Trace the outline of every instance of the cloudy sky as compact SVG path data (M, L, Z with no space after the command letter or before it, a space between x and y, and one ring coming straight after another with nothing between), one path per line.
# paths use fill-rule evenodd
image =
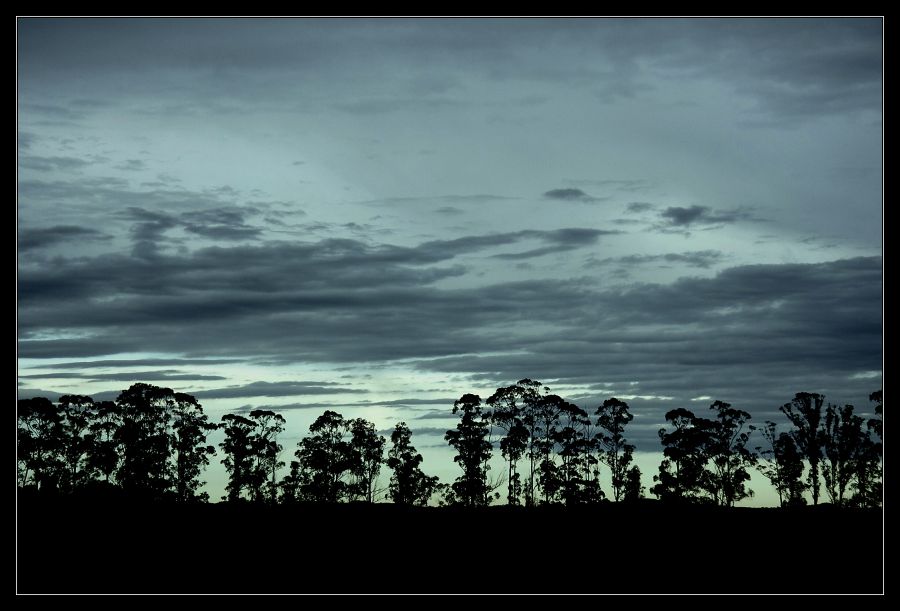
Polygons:
M610 395L627 400L636 416L629 435L639 444L647 485L658 461L656 431L675 406L705 412L715 398L747 410L761 423L799 391L822 392L833 402L869 409L867 395L882 386L882 151L883 27L880 19L772 20L154 20L18 20L18 389L20 397L75 392L107 399L137 380L195 394L215 420L231 410L278 408L288 421L285 459L310 422L326 408L371 419L383 430L407 420L429 471L449 482L456 474L443 438L452 401L468 391L483 395L528 376L591 411ZM222 476L220 465L209 473L213 497L220 495ZM757 481L757 505L774 497Z

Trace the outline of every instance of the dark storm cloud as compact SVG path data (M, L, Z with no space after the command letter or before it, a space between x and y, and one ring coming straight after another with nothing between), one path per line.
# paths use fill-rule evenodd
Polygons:
M458 194L448 194L448 195L414 197L394 197L371 200L367 200L359 203L369 205L394 205L415 204L419 205L426 204L482 204L494 201L508 201L520 199L515 197L511 197L493 194L470 194L466 195Z
M688 208L678 207L670 207L661 213L661 216L673 225L689 225L694 222L699 220L709 213L709 208L700 206L692 206Z
M632 202L627 205L626 210L627 213L638 213L645 212L654 208L653 204L645 202Z
M561 252L592 245L603 235L614 235L622 232L616 231L574 228L565 228L551 231L527 230L516 232L491 234L476 236L467 236L451 240L432 241L421 244L417 249L429 253L440 259L448 259L463 254L488 248L518 243L525 240L536 240L549 244L545 247L517 253L503 253L492 256L496 258L511 259L529 258L554 253Z
M262 230L247 224L244 219L250 214L257 214L259 210L253 207L230 206L191 211L178 214L156 211L138 207L130 207L115 216L133 222L130 231L137 251L147 255L157 256L161 244L178 242L163 236L169 231L179 227L189 233L212 239L216 241L247 240L258 238Z
M260 210L250 207L221 207L185 213L180 218L186 230L190 232L219 240L239 240L256 238L260 233L261 229L247 225L245 221L248 213L258 213Z
M56 369L82 369L109 368L169 366L212 365L236 363L235 359L194 359L172 358L163 358L161 359L103 359L92 361L73 361L53 364L47 366ZM92 374L83 374L89 376Z
M234 207L242 194L228 187L202 190L190 190L179 187L176 181L168 177L158 182L165 188L134 189L128 181L117 177L79 177L68 180L44 180L28 179L19 181L19 193L22 203L29 206L39 205L54 207L65 201L67 208L77 209L86 214L97 213L105 216L111 213L126 218L130 215L146 220L155 214L153 221L158 222L163 216ZM280 202L253 202L252 209L262 209Z
M749 212L742 210L719 210L715 211L705 206L694 205L689 207L669 207L659 214L669 226L678 226L705 225L731 223L743 220L754 220Z
M543 242L553 253L592 244L607 231L588 229L563 229L546 231L534 230L427 242L415 247L384 245L374 246L352 239L329 239L314 243L268 243L250 246L200 248L187 255L171 256L155 252L153 257L114 255L60 261L52 267L23 268L19 285L21 304L29 309L20 329L24 332L44 325L86 327L103 324L162 324L170 320L193 321L239 319L253 312L275 314L314 312L321 308L352 309L367 303L387 307L393 302L422 297L430 283L464 273L463 267L430 267L470 252L532 240ZM136 240L156 245L164 232L178 224L174 216L134 209L127 211L127 218L138 222L131 228ZM76 316L55 304L64 302L85 308ZM532 251L521 256L537 256Z
M207 390L194 393L199 398L233 398L256 397L273 397L307 395L348 394L368 393L368 390L345 387L332 382L299 381L279 382L271 382L257 381L246 385Z
M262 231L258 228L245 226L241 227L235 227L223 225L206 226L200 225L189 224L184 227L189 232L216 240L243 240L252 239L258 236Z
M466 70L488 80L548 83L591 91L603 102L653 93L657 79L715 79L756 106L748 112L772 123L861 110L880 110L881 100L883 23L880 19L608 19L382 20L212 20L144 19L121 20L69 19L20 19L18 23L19 75L26 83L78 78L86 82L126 84L133 90L152 92L161 79L173 86L188 77L208 112L214 105L206 102L225 96L238 102L235 112L257 92L247 83L279 76L288 82L323 81L335 73L383 81L381 65L405 67L392 78L391 96L376 88L370 95L341 102L344 111L371 114L419 106L456 104L458 99L445 95L457 85L459 71ZM31 105L59 122L80 120L77 106ZM271 91L271 104L296 107L300 102L287 91ZM408 75L421 65L429 67L428 84ZM583 57L599 58L597 62L585 64Z
M673 396L674 401L648 401L657 416L699 394L732 401L756 410L775 409L799 391L808 390L834 395L836 401L858 402L881 383L879 379L852 377L853 372L881 370L880 259L870 258L811 265L767 265L732 268L711 279L684 279L670 286L641 285L627 291L599 293L594 297L598 313L579 322L580 330L562 331L518 345L518 353L489 356L470 355L424 360L418 364L422 370L458 373L473 372L473 383L502 385L526 376L559 383L612 382L607 397L621 394Z
M152 263L115 255L61 263L57 268L31 271L20 279L20 356L85 356L138 350L267 358L279 361L373 362L386 359L419 358L418 368L434 371L481 372L494 382L530 376L594 383L598 375L614 376L614 381L640 380L636 394L663 394L680 389L707 389L714 383L785 378L794 370L798 379L879 369L881 274L879 258L852 259L812 265L765 265L731 268L710 279L683 279L672 285L637 285L627 290L599 291L577 280L536 280L487 285L479 288L439 289L431 284L461 271L431 266L497 240L474 236L464 240L428 243L412 248L367 245L353 240L326 240L318 243L201 249L186 257L161 257ZM94 332L93 339L32 339L32 334L60 328ZM537 239L591 240L591 234L536 232ZM487 350L511 354L471 356Z
M34 379L85 379L85 375L81 373L65 372L50 372L52 373L47 373L24 375L18 375L19 380Z
M134 343L127 336L115 337L115 332L106 334L105 337L84 337L77 339L27 339L25 330L20 328L18 344L18 358L65 358L90 357L128 352L134 347Z
M20 228L18 246L21 252L45 248L66 242L108 240L110 236L91 228L69 225L62 225L45 228Z
M550 254L564 252L591 245L596 243L600 236L621 234L623 232L571 228L547 232L540 232L540 240L550 244L543 247L515 253L504 253L492 255L495 258L514 260L532 258ZM520 232L524 234L537 233L539 232Z
M132 254L138 258L149 260L155 259L160 254L160 246L178 242L163 236L169 231L180 226L174 216L163 212L158 212L136 207L130 207L117 216L126 220L135 221L130 228L130 232L133 244Z
M553 189L543 193L543 198L564 201L570 201L591 202L600 201L608 198L597 198L589 195L580 189L576 188L560 188L558 189Z
M597 263L602 264L616 264L626 266L630 266L650 264L681 264L691 267L707 269L725 260L725 256L722 252L715 250L698 251L652 255L632 255L603 259Z
M369 298L359 292L387 288L415 287L461 273L458 268L415 268L451 258L472 245L439 243L415 248L388 246L373 247L359 241L331 239L315 243L269 243L264 245L226 248L210 247L197 250L187 256L160 256L151 261L120 255L109 255L91 259L62 261L55 267L30 270L20 279L20 294L24 304L31 306L49 305L55 293L59 299L81 300L107 295L117 295L121 298L105 315L118 311L117 321L165 320L172 316L187 316L192 319L208 316L222 316L256 306L272 311L347 305Z
M171 230L179 225L175 216L162 212L155 211L137 207L130 207L121 213L119 217L135 222L131 228L132 235L135 241L157 241L167 231Z
M90 165L92 162L77 157L55 156L46 157L29 155L29 156L19 156L19 167L40 171L69 171L78 170Z
M881 258L858 258L816 264L754 265L727 269L712 278L684 278L671 285L644 284L603 291L582 280L543 279L453 289L439 288L434 283L464 272L457 267L435 267L465 252L532 239L553 246L571 243L593 244L596 230L564 230L477 236L425 243L415 247L375 246L352 240L204 248L180 257L160 256L151 263L127 256L107 256L68 261L20 274L20 357L90 356L139 350L201 356L228 356L276 362L372 363L410 358L421 371L468 375L478 387L506 384L527 376L557 385L610 383L610 395L673 396L674 401L647 400L647 417L653 418L701 393L759 411L779 405L801 390L842 393L834 399L856 403L880 381L852 375L881 369ZM353 391L336 385L298 383L260 384L206 391L203 397L285 396ZM716 252L672 253L670 262L714 265ZM88 333L84 339L48 339L55 328ZM630 264L645 264L651 260L637 257Z
M210 381L228 379L222 376L185 373L174 370L158 370L156 371L146 371L111 373L90 373L54 372L24 375L20 375L19 379L82 379L94 381L114 381L135 382L148 380L159 381Z

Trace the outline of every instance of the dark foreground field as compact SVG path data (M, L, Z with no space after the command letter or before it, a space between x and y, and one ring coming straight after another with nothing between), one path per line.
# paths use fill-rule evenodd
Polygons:
M589 509L544 508L532 510L497 507L470 511L440 508L406 509L389 505L350 505L272 508L218 504L183 506L116 501L39 502L18 499L17 590L21 593L64 592L337 593L455 593L459 592L540 593L882 593L883 546L882 512L807 508L797 510L688 508L679 510L650 501L634 506L605 505Z

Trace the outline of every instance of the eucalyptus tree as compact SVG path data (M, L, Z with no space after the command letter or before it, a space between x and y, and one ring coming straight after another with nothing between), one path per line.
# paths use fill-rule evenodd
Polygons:
M254 462L253 434L256 422L238 414L227 414L222 417L220 426L224 430L225 438L219 445L223 452L223 457L221 461L228 473L228 481L226 485L226 496L222 498L233 503L243 498L242 493L252 487Z
M870 394L869 400L876 403L874 410L877 418L872 418L867 421L867 430L862 445L859 458L856 463L856 475L853 485L855 490L854 501L856 505L867 507L878 507L882 506L883 487L883 406L882 391L878 390Z
M554 433L553 438L559 459L557 493L559 499L568 506L598 502L603 496L594 468L596 460L593 456L593 440L591 436L591 421L586 411L571 403L563 401L561 405L560 425Z
M610 469L613 498L617 503L624 498L630 485L633 493L629 496L634 496L634 476L630 473L638 467L632 464L635 446L628 444L624 434L626 425L634 418L625 402L613 397L606 400L597 409L595 413L597 419L596 424L600 429L594 438L599 449L600 459ZM640 473L638 469L636 477L640 482ZM636 496L640 496L640 487Z
M218 428L216 424L210 422L196 398L184 393L175 393L173 397L172 447L175 461L175 498L181 502L198 501L208 501L208 492L197 493L204 483L200 478L202 473L209 463L210 458L215 452L215 447L206 443L208 434Z
M33 486L38 490L49 491L58 489L60 480L65 469L65 464L61 457L61 450L63 446L62 415L54 404L44 397L17 400L17 479L20 487Z
M138 382L119 395L116 401L121 417L121 423L116 433L123 455L115 477L124 490L137 494L158 497L167 495L174 486L175 470L171 460L172 452L172 442L170 431L175 400L173 390Z
M60 480L60 488L68 492L72 492L86 484L92 478L91 465L89 459L92 437L90 433L90 425L92 418L94 403L92 397L80 395L64 395L59 398L58 409L61 417L60 422L60 458L64 465Z
M310 435L300 440L295 455L299 460L292 464L292 475L296 478L297 496L301 500L324 503L332 503L340 501L346 496L348 485L344 478L352 463L350 443L344 439L348 429L348 422L337 412L327 410L309 427Z
M278 441L278 435L284 431L285 420L281 415L269 410L252 410L248 415L254 425L250 441L253 453L249 487L250 496L254 501L259 502L267 501L271 503L277 502L279 488L277 478L278 470L284 466L284 462L279 460L283 447Z
M803 457L795 444L793 436L785 432L778 433L776 423L767 420L761 430L764 437L769 443L769 448L757 447L760 459L757 463L757 468L771 483L778 495L781 507L802 505L806 504L803 494L806 489L806 484L803 480Z
M797 447L809 465L809 469L807 485L811 493L814 505L818 504L820 493L820 464L822 456L823 435L822 426L822 408L824 401L824 396L814 393L801 392L796 394L792 401L783 405L780 409L794 426L791 434Z
M708 457L707 451L710 443L713 422L696 416L688 410L680 408L667 412L664 418L673 425L673 430L660 429L658 433L663 447L664 458L659 467L659 473L653 478L656 483L651 490L659 499L666 501L676 501L703 502L709 500L710 474L706 468Z
M841 407L830 404L826 407L822 437L824 457L823 476L826 491L832 504L840 506L844 504L845 493L858 472L857 462L867 460L866 435L863 427L864 417L854 415L854 406L848 405Z
M425 506L437 488L438 477L428 476L419 468L424 459L411 443L411 432L405 422L400 422L395 427L391 435L392 446L388 453L387 466L394 471L390 481L388 497L396 504L403 505Z
M527 451L529 443L529 431L524 422L528 404L534 404L538 395L529 380L521 380L515 385L498 388L485 402L491 409L490 414L491 422L506 433L499 443L502 456L507 463L507 501L509 505L520 505L523 486L518 468L518 464Z
M554 459L554 451L562 416L570 404L556 394L547 394L540 397L537 402L533 413L536 424L534 430L536 438L534 444L539 460L540 479L541 491L544 503L549 502L558 492L561 479L559 468Z
M543 408L542 403L545 396L549 393L549 389L538 381L525 378L517 382L515 386L519 397L519 416L520 422L513 431L513 438L508 441L508 453L518 451L524 440L526 448L524 453L528 460L528 469L527 478L522 485L522 491L526 507L536 505L537 495L537 483L542 453L541 447L542 435L541 425Z
M445 439L457 452L453 460L462 468L462 474L450 485L456 503L466 506L483 506L489 504L490 487L487 476L492 450L492 446L488 439L490 428L490 417L483 412L481 398L473 394L466 394L454 403L453 414L460 413L460 420L456 428L446 432Z
M89 425L89 431L90 443L87 449L87 457L89 468L94 475L101 478L105 484L112 484L119 465L121 452L121 439L117 434L122 420L119 408L113 401L99 401L94 404Z
M749 469L756 463L756 455L747 446L754 427L748 424L751 418L748 412L733 408L730 404L720 401L716 401L709 407L715 414L713 425L709 427L709 437L707 445L707 455L713 467L709 478L711 494L719 505L731 507L738 501L753 495L753 491L746 487L750 477Z
M374 423L368 421L362 418L357 418L350 421L348 428L351 436L350 443L349 469L352 480L349 490L353 499L361 499L370 503L374 502L377 482L384 459L385 438L377 434Z

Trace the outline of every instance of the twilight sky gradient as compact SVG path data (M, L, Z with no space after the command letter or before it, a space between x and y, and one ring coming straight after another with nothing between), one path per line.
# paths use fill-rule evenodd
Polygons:
M327 408L370 419L382 430L407 420L429 472L450 481L457 474L444 440L453 400L530 377L590 411L611 395L628 401L636 417L629 429L648 485L659 461L657 432L666 411L682 406L702 414L716 398L787 426L776 409L799 391L823 392L830 401L869 411L868 393L882 387L882 150L883 26L880 19L768 20L357 20L19 19L18 24L18 397L75 392L108 399L136 380L195 394L215 421L226 412L268 406L288 418L285 460L312 420ZM224 476L218 463L208 472L211 496L219 498ZM755 504L773 504L766 484L754 479Z

